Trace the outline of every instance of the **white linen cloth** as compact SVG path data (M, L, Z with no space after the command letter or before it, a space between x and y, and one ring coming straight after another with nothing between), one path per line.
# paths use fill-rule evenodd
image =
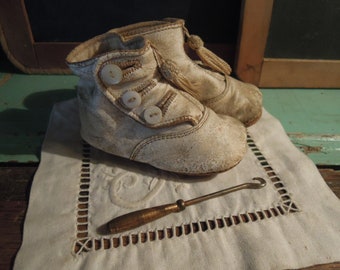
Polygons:
M325 183L314 164L291 143L280 123L265 110L259 122L249 128L248 151L242 162L229 171L209 177L197 178L183 177L104 153L89 146L80 139L77 104L75 99L55 105L42 149L41 162L33 182L24 227L23 242L15 261L14 269L212 269L276 269L299 268L311 265L340 261L340 202ZM103 225L114 217L139 209L175 202L179 198L186 200L235 185L252 181L252 177L263 177L267 182L266 187L256 190L243 190L189 207L182 212L173 214L133 230L117 235L103 234Z

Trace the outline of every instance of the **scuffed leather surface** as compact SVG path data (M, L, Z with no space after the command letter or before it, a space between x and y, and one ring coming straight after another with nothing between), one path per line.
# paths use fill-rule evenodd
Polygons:
M254 123L260 118L262 110L262 97L261 93L257 87L237 80L225 74L221 74L210 69L191 60L184 50L185 37L184 32L184 20L180 19L166 19L162 21L154 21L138 23L115 29L109 30L120 34L127 40L136 36L142 35L154 45L165 58L170 59L175 62L180 70L190 82L194 92L196 90L199 101L213 109L216 113L229 115L236 118L248 126Z
M240 81L228 76L226 79L225 91L218 96L214 98L203 101L202 103L207 106L214 109L215 112L231 115L242 122L247 126L251 125L255 120L255 122L261 117L262 109L262 95L256 86L246 83L240 83ZM246 96L248 98L243 98Z
M242 158L246 151L246 131L242 123L232 117L226 116L221 117L188 94L175 88L164 79L159 72L153 49L148 41L140 37L127 41L122 41L118 34L108 33L92 39L82 44L69 54L67 61L73 72L79 76L78 93L79 111L81 123L81 134L84 140L93 146L106 152L126 158L145 163L164 170L180 173L198 175L224 171L236 165ZM100 70L106 63L113 63L121 67L124 75L122 81L115 85L106 85L100 77ZM161 122L154 125L148 124L143 117L143 111L150 106L161 106L166 103ZM143 96L141 105L133 109L128 109L121 103L121 95L129 90L136 90ZM126 62L138 63L135 67L128 65L129 72L125 72ZM171 97L170 101L161 103L170 92Z

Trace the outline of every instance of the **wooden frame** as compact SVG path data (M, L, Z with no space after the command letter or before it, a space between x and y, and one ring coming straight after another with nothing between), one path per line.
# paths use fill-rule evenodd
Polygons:
M274 58L265 58L264 54L269 31L274 0L243 0L239 38L238 51L236 57L235 72L239 79L252 83L260 87L305 88L340 88L340 60L316 60L296 59Z
M35 42L30 25L29 19L26 10L24 0L0 0L0 39L3 49L12 63L20 70L26 73L48 73L69 74L70 72L66 65L65 60L67 54L78 43L68 42Z

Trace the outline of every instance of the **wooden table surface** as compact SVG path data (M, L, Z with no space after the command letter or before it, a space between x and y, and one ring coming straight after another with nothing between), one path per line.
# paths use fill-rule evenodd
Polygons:
M30 189L34 174L37 168L38 164L36 163L22 165L3 163L0 167L0 233L2 240L0 243L0 270L12 269L16 254L21 244L24 220L28 204ZM340 172L339 168L324 168L319 168L320 172L328 185L338 198L340 198ZM340 262L336 263L326 264L309 267L303 269L323 269L340 269Z

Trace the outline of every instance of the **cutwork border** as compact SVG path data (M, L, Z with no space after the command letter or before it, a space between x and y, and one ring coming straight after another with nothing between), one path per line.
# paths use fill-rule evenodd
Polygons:
M279 203L275 206L264 210L253 212L248 212L237 215L224 216L213 220L204 220L178 226L174 226L167 228L117 236L105 237L97 238L89 237L88 230L88 225L89 191L91 179L91 146L84 142L82 144L82 154L83 158L81 164L79 190L77 206L77 229L76 238L73 248L73 254L78 255L84 252L103 250L107 250L129 245L161 240L211 230L220 229L235 226L242 223L248 223L272 218L298 212L300 211L292 199L284 184L273 168L259 149L249 134L246 140L249 148L257 159L274 186L280 198Z

